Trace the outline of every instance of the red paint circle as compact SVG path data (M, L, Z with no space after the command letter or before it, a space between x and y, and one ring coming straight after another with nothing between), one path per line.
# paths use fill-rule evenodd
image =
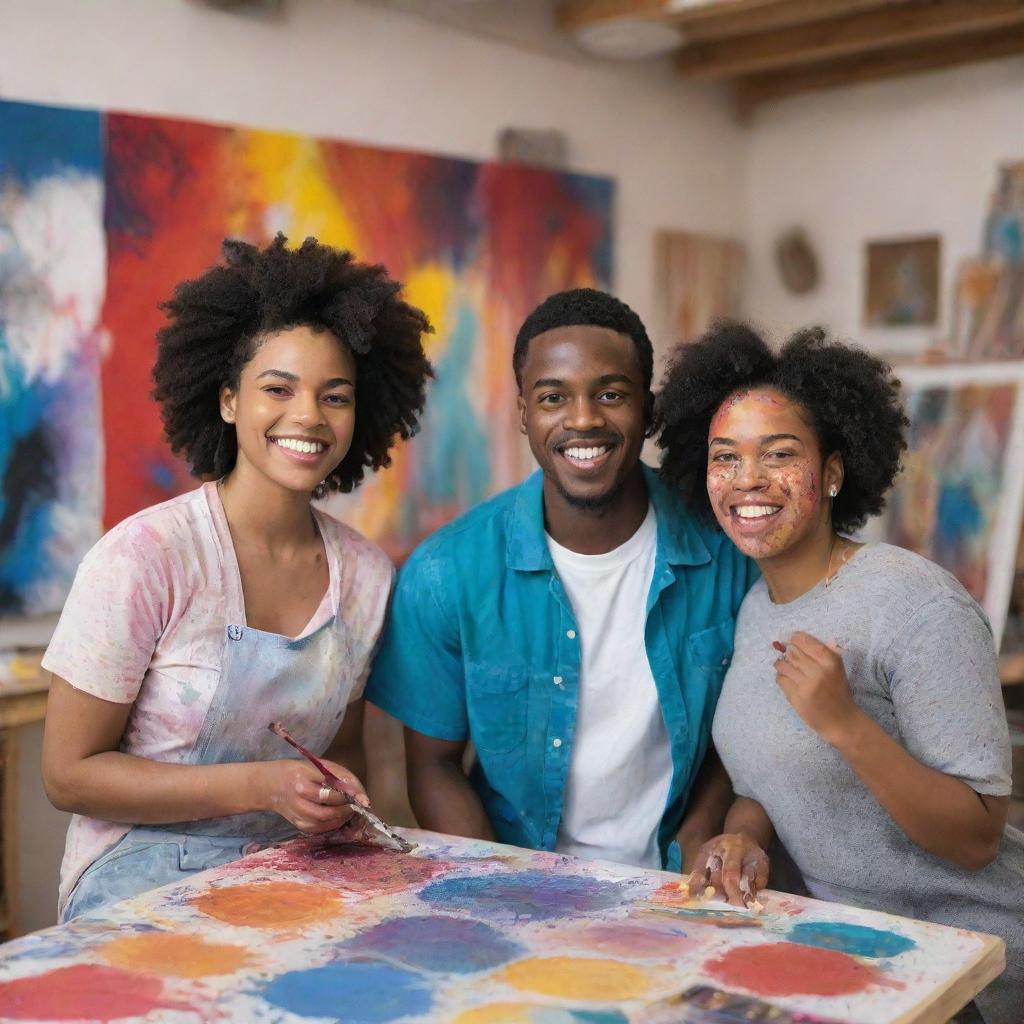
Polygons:
M733 948L705 965L707 973L729 986L741 988L758 995L773 996L803 995L835 996L863 991L878 980L877 970L842 952L788 943L774 943Z
M176 1008L174 1003L162 1001L163 985L161 980L105 966L86 964L55 969L44 973L0 983L0 1018L19 1020L95 1020L106 1022L121 1018L143 1016L157 1008Z

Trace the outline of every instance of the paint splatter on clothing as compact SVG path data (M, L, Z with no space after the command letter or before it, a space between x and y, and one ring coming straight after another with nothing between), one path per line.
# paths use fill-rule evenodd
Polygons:
M174 763L186 763L219 682L226 626L245 625L243 593L228 526L215 482L123 520L95 545L83 561L42 665L84 692L112 702L133 704L120 745L124 753ZM313 509L324 544L331 578L327 593L300 637L309 636L336 614L346 632L345 655L330 679L311 681L310 701L325 687L347 689L347 703L361 696L385 613L393 576L393 565L376 546L331 516ZM126 834L129 826L75 815L70 825L61 873L60 908L84 869Z
M790 603L773 605L763 580L753 586L738 616L734 656L715 715L713 738L738 793L760 801L802 873L812 896L997 935L1007 942L1007 972L977 998L988 1024L1020 1024L1019 1008L1024 1000L1024 919L1020 911L1024 882L1024 834L1007 826L996 861L974 873L923 850L908 838L834 749L805 726L775 681L773 641L802 630L827 643L838 642L856 704L922 763L962 780L979 793L1000 796L1010 793L1010 748L991 631L982 611L952 575L920 556L888 544L869 544L859 550L826 587L823 583Z

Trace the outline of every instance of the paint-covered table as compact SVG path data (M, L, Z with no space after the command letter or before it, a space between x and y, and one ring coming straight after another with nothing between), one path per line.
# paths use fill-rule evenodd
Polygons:
M679 876L410 830L418 848L408 855L301 839L0 947L0 1018L5 1020L204 1021L292 1024L337 1020L347 1024L425 1021L464 1024L617 1024L630 1020L721 1020L673 1007L672 996L701 985L752 995L817 1018L861 1024L944 1021L1003 969L1003 942L989 936L767 892L760 916L686 901L678 886Z

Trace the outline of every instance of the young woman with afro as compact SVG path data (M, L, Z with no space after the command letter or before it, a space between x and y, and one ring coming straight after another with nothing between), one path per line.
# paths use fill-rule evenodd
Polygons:
M829 341L820 330L801 332L775 355L758 335L742 325L724 324L675 353L658 403L664 476L693 510L717 524L763 571L736 618L735 649L714 718L713 740L736 793L723 833L703 846L697 856L690 886L713 885L735 903L750 903L769 877L766 850L777 832L814 897L1001 935L1008 945L1008 971L977 997L977 1010L988 1024L1020 1024L1024 1001L1024 835L1007 826L1010 753L993 637L982 611L952 575L916 554L882 543L857 544L849 535L881 509L906 448L899 387L888 366L859 349Z
M337 829L352 815L342 796L266 727L277 718L327 762L352 796L361 801L363 687L389 599L393 570L386 556L365 538L311 504L313 497L358 486L366 470L387 467L393 444L415 432L430 368L421 343L430 326L421 312L405 303L382 267L365 265L312 239L293 250L281 235L266 249L225 241L223 263L180 285L165 306L169 320L159 333L154 390L170 445L205 482L196 490L134 515L111 530L84 559L43 664L53 674L44 739L43 770L47 792L55 806L73 812L61 874L59 906L62 920L230 860L294 832L317 833Z

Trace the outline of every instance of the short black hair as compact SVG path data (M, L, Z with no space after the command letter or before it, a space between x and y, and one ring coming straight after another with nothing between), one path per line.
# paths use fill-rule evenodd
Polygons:
M635 347L643 376L645 389L650 390L653 374L653 348L645 328L638 315L625 303L608 293L590 288L578 288L553 294L546 299L527 316L516 337L513 356L513 368L517 383L521 388L523 367L530 341L538 335L554 328L576 326L592 326L608 328L631 338Z
M432 330L424 313L399 299L400 285L391 279L383 266L358 263L351 254L307 238L298 249L286 249L286 238L280 234L264 250L238 240L226 240L222 247L224 263L213 266L198 277L178 285L172 298L162 305L170 320L158 333L153 396L160 404L166 436L173 451L184 456L197 477L223 476L233 468L238 453L235 429L220 418L219 397L222 386L237 388L241 371L266 336L301 325L333 334L351 349L356 363L356 422L350 450L324 483L323 491L350 491L362 481L365 468L388 467L392 445L416 432L425 397L425 385L433 373L422 346L422 336Z
M844 483L832 505L833 527L843 533L855 530L884 507L884 497L899 470L908 422L902 407L900 385L888 364L857 347L830 340L822 327L796 332L776 355L761 336L744 324L720 321L694 343L680 345L671 356L668 370L656 404L656 429L661 430L657 443L665 451L659 474L678 491L689 506L706 521L715 522L706 486L708 433L713 416L726 398L740 389L770 387L789 397L807 412L824 457L839 451L844 465Z

